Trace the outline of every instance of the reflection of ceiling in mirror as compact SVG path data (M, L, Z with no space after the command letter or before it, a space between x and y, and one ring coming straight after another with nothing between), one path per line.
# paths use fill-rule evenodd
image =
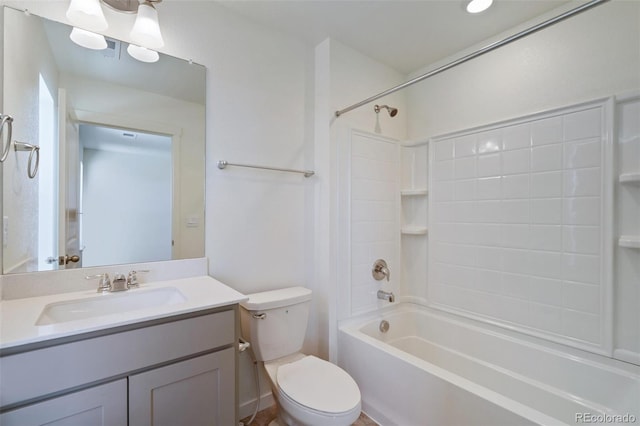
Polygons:
M141 154L171 156L172 142L171 137L160 135L141 132L87 124L80 124L80 140L84 148L105 151Z
M107 38L110 46L106 49L97 51L84 48L73 43L69 38L71 27L55 22L43 19L46 33L59 70L74 75L83 76L116 84L204 105L206 95L204 86L205 76L205 68L197 64L191 64L187 61L162 54L158 62L149 64L138 61L129 56L126 51L127 43Z

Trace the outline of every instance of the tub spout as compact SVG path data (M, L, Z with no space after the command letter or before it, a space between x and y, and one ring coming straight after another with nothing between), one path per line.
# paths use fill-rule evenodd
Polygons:
M377 298L383 300L385 300L392 303L395 301L395 297L393 293L391 292L386 292L382 290L378 290L377 294Z

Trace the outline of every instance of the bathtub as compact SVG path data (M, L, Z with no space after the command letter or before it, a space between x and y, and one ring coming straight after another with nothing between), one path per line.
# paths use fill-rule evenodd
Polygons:
M640 367L571 348L522 335L516 332L486 325L414 304L400 303L382 312L340 323L338 338L338 364L352 375L361 388L363 411L382 425L421 426L462 426L467 425L490 426L592 424L640 424ZM389 330L384 333L378 329L382 320L389 322Z

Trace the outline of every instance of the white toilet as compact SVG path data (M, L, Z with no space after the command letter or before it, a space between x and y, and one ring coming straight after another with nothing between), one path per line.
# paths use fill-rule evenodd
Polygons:
M273 394L278 406L278 423L270 423L290 426L304 425L313 426L349 426L359 417L361 409L361 394L355 381L340 367L316 357L300 353L306 332L311 296L311 290L301 287L292 287L278 290L249 294L249 300L241 304L241 316L242 334L251 344L257 360L263 362L270 381Z

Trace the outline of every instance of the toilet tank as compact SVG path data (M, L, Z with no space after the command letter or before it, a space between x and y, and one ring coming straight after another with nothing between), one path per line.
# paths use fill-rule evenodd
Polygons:
M251 343L257 361L268 361L295 353L301 350L306 333L311 295L311 290L303 287L290 287L277 290L248 294L249 300L241 303L241 325L243 337Z

